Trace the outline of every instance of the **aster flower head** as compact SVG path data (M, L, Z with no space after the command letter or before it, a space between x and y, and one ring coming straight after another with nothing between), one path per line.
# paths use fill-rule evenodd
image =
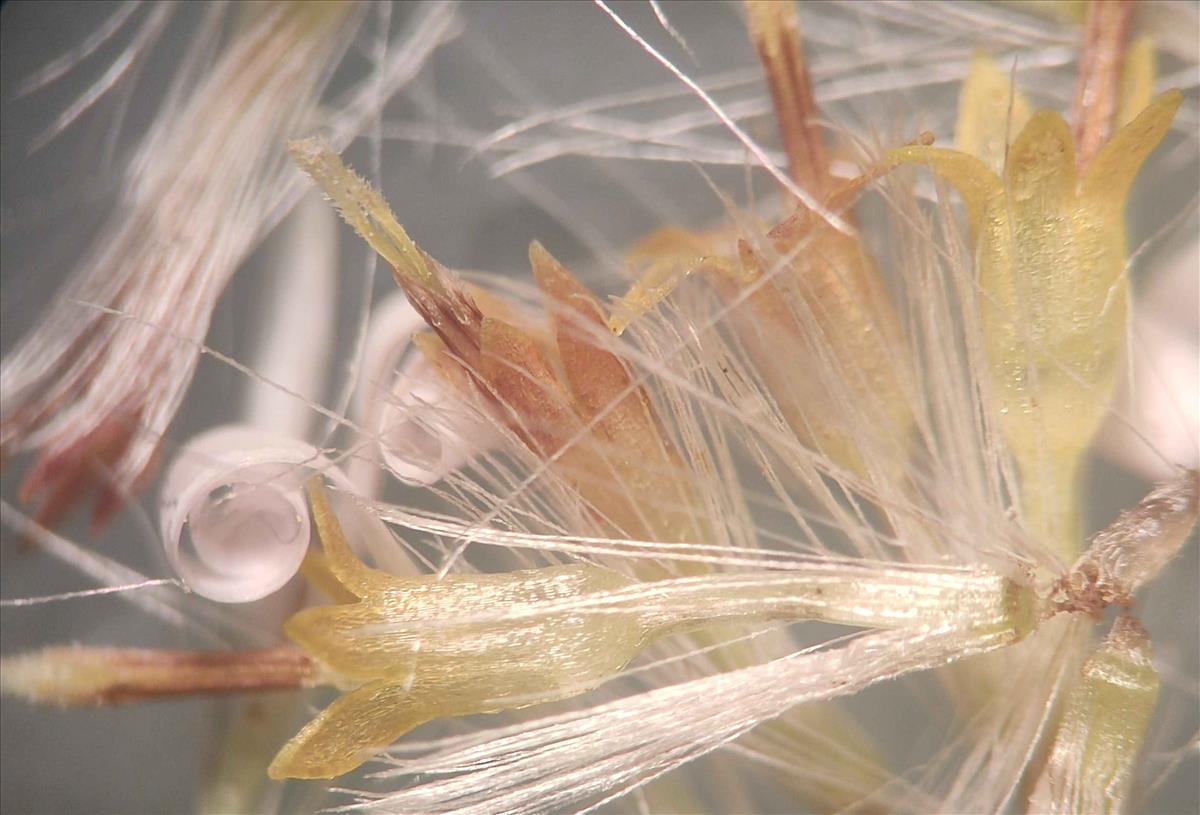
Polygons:
M1155 88L1153 45L1128 33L1142 27L1194 66L1159 20L1179 7L1131 17L1128 3L1092 3L1082 30L997 4L746 4L616 5L270 4L230 17L214 9L164 114L142 141L101 249L136 263L91 265L5 365L2 452L34 455L29 483L51 497L36 519L3 502L3 522L101 588L40 596L6 582L5 622L112 594L169 628L168 648L127 648L132 632L32 650L6 633L1 681L7 717L25 701L62 706L111 705L198 694L226 696L201 794L205 811L565 812L574 811L1118 811L1135 808L1187 773L1197 672L1187 662L1195 622L1178 612L1199 504L1195 457L1117 402L1118 384L1140 395L1146 351L1132 270L1145 260L1135 179L1191 163L1194 94ZM161 463L150 533L164 559L140 572L49 528L97 477L132 508ZM1111 443L1113 422L1146 441L1157 481L1099 501L1092 442ZM248 396L193 433L187 407L212 395L198 368L230 368ZM152 27L170 7L132 5L97 42L133 21ZM258 337L222 353L222 307ZM281 228L238 278L269 268L259 292L233 276L277 220ZM558 99L558 74L583 76L595 97ZM657 83L613 94L624 71L644 63ZM185 213L203 211L211 242L177 229ZM736 37L756 70L720 71ZM1071 120L1047 108L1064 108L1066 72L1078 82ZM422 187L450 150L467 160ZM583 58L594 36L607 62L598 72ZM539 46L513 49L508 35L527 27ZM509 185L518 192L476 218L489 196ZM150 260L163 239L176 249L159 271ZM481 166L490 178L456 200ZM182 203L146 216L148 199Z

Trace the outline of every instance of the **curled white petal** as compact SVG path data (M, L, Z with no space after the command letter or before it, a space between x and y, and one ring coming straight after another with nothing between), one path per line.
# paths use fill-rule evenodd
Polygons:
M193 438L176 457L166 473L160 497L160 527L166 553L177 574L199 595L221 602L236 603L258 600L282 588L298 571L313 535L303 487L305 481L316 472L328 477L337 489L332 498L349 536L367 560L394 574L415 573L414 565L380 520L359 507L349 493L356 491L350 479L312 445L246 425L217 426Z
M378 427L382 459L389 471L402 481L420 485L432 484L466 464L473 456L497 445L500 440L499 434L484 422L466 405L449 393L423 356L412 354L403 364L394 381L390 400L383 409Z
M222 602L249 602L270 595L287 583L299 568L309 545L311 530L302 488L303 481L323 460L312 445L270 435L249 426L228 425L212 429L194 438L172 463L165 480L160 501L160 525L166 553L176 572L200 595Z
M378 486L377 465L379 459L392 474L406 484L431 485L468 462L471 457L497 444L500 436L480 421L470 408L450 394L426 360L411 345L412 337L426 325L402 294L396 293L379 304L374 310L364 358L363 383L358 396L363 425L377 432L377 441L366 443L352 474L354 481L364 493L373 494Z

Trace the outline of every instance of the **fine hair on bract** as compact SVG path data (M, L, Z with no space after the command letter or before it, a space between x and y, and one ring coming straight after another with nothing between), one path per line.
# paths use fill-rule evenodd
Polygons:
M709 812L1193 812L1200 808L1200 668L1196 530L1200 427L1199 10L1188 2L594 2L112 4L98 8L6 4L3 13L3 319L0 375L2 730L2 811Z

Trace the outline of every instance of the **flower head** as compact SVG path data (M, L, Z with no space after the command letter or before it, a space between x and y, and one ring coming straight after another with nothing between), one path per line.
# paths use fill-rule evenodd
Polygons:
M809 66L791 3L684 4L679 11L730 18L717 52L728 57L733 7L743 10L765 75L716 74L699 38L694 79L652 43L697 30L674 27L675 7L598 4L396 4L264 6L220 29L239 45L261 14L346 13L346 60L331 88L355 86L311 109L289 133L250 127L288 191L306 181L282 160L282 143L362 238L343 247L369 256L337 343L299 303L332 317L333 257L323 286L293 260L275 262L274 312L261 332L290 354L221 358L301 420L264 424L252 404L229 426L179 446L162 437L168 413L119 412L171 457L157 512L174 578L148 578L37 526L4 502L2 517L104 588L3 601L5 626L25 608L115 593L215 650L59 646L13 655L7 628L0 691L42 704L110 704L200 693L293 692L237 701L204 795L212 812L337 806L312 796L350 795L349 811L534 813L598 809L631 792L643 811L970 811L1118 809L1172 756L1163 722L1193 740L1193 673L1178 654L1194 640L1195 617L1175 608L1195 596L1176 560L1198 516L1196 474L1168 466L1163 483L1086 545L1078 469L1120 358L1127 293L1122 211L1130 181L1171 118L1171 95L1153 101L1144 51L1128 51L1122 101L1113 97L1130 5L1093 3L1082 55L1080 109L1071 134L1055 114L1039 113L985 57L974 57L959 105L959 152L931 148L932 135L886 150L952 118L912 104L915 122L876 132L888 87L932 101L975 46L1014 48L1046 99L1062 98L1063 29L1009 9L979 3L803 5L814 64ZM555 56L601 84L611 77L577 56L569 14L593 15L611 36L600 48L615 77L641 57L675 83L561 106L536 97ZM483 219L439 209L481 163L563 223L567 233L528 224L510 197ZM201 346L174 318L207 320L213 301L180 293L176 311L125 320L134 307L95 299L106 324L180 333L192 362ZM131 172L131 191L157 179L177 201L238 199L265 215L234 173L172 186L151 161ZM100 429L79 448L101 466L126 460L127 437L87 400L63 415L96 414ZM973 252L958 240L952 201L928 201L927 174L895 169L902 162L933 165L966 201ZM602 294L628 284L598 279L583 259L562 264L531 237L543 237L564 259L583 246L601 264L624 257L634 286L611 307ZM341 163L350 134L412 77L418 79L349 153L376 187ZM540 47L499 54L495 13L521 19ZM657 188L662 156L678 162L670 178L716 192L702 215L686 187ZM340 241L298 219L300 255L323 255ZM472 159L424 190L420 174L462 145ZM460 20L463 46L433 72L420 67ZM393 303L371 306L376 267L380 255L399 289ZM309 687L339 694L297 731ZM325 387L327 344L345 364L338 394ZM779 129L779 153L756 142L769 109ZM559 185L595 159L604 163L577 191ZM566 172L535 166L580 151L589 158ZM496 92L457 109L443 92ZM401 170L409 139L437 142ZM1120 617L1099 649L1096 633L1111 605ZM888 17L886 37L843 37ZM334 65L283 50L322 78ZM232 118L272 108L249 93ZM183 166L228 167L232 149ZM147 154L179 158L171 140L153 140ZM653 11L666 32L643 30L636 10ZM530 285L497 274L526 260ZM181 205L157 213L167 227L193 210ZM620 254L660 216L671 224ZM214 208L218 224L236 223L243 210ZM22 777L5 749L5 789ZM195 86L212 87L202 47ZM428 373L432 389L410 388L411 370ZM283 783L290 778L339 778L335 785ZM608 204L606 184L621 184L619 209ZM125 20L159 8L129 3ZM199 126L180 139L219 139ZM491 113L498 131L471 131Z

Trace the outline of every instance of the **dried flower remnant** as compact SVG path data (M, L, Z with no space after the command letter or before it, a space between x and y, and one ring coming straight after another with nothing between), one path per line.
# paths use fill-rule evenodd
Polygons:
M349 475L362 495L376 496L386 471L407 484L432 485L466 465L473 457L500 445L501 437L476 412L459 400L420 352L413 353L418 342L427 342L432 336L417 337L426 324L401 292L395 292L372 308L357 397L357 415L365 431L358 440L359 452L349 466Z
M530 247L530 259L535 278L552 303L553 343L542 342L532 330L512 324L513 315L499 302L479 303L455 276L414 244L377 191L344 166L338 156L319 140L293 142L292 155L330 197L348 223L392 265L394 278L437 336L422 341L422 351L463 398L476 401L481 409L567 480L601 529L617 530L633 539L691 541L703 539L698 513L684 469L643 387L636 384L622 360L604 348L603 316L584 288L538 244Z
M1177 553L1195 526L1200 505L1200 474L1193 470L1184 473L1175 480L1161 484L1134 507L1121 513L1117 520L1093 539L1090 546L1062 579L1052 601L1061 609L1099 614L1109 604L1131 607L1134 594L1145 584L1152 580Z
M104 485L92 516L97 524L105 522L142 483L153 466L156 447L178 409L195 368L217 297L269 223L286 185L278 142L315 115L320 93L345 42L354 6L340 2L256 7L204 81L148 132L134 161L115 219L42 323L3 364L0 454L5 458L30 449L39 456L22 489L23 501L44 497L38 518L52 524L97 485Z
M791 178L824 207L819 213L796 201L795 212L757 239L719 234L703 235L670 228L645 240L633 258L650 257L644 275L617 304L610 325L617 333L664 300L684 278L702 271L731 307L730 322L759 376L797 438L838 464L859 473L878 472L894 481L908 453L912 423L909 368L897 316L876 266L853 230L849 211L864 188L888 170L881 164L848 181L833 177L801 43L797 16L792 3L746 2L745 7L752 40L764 68L787 155ZM841 220L833 222L824 213L832 213Z

